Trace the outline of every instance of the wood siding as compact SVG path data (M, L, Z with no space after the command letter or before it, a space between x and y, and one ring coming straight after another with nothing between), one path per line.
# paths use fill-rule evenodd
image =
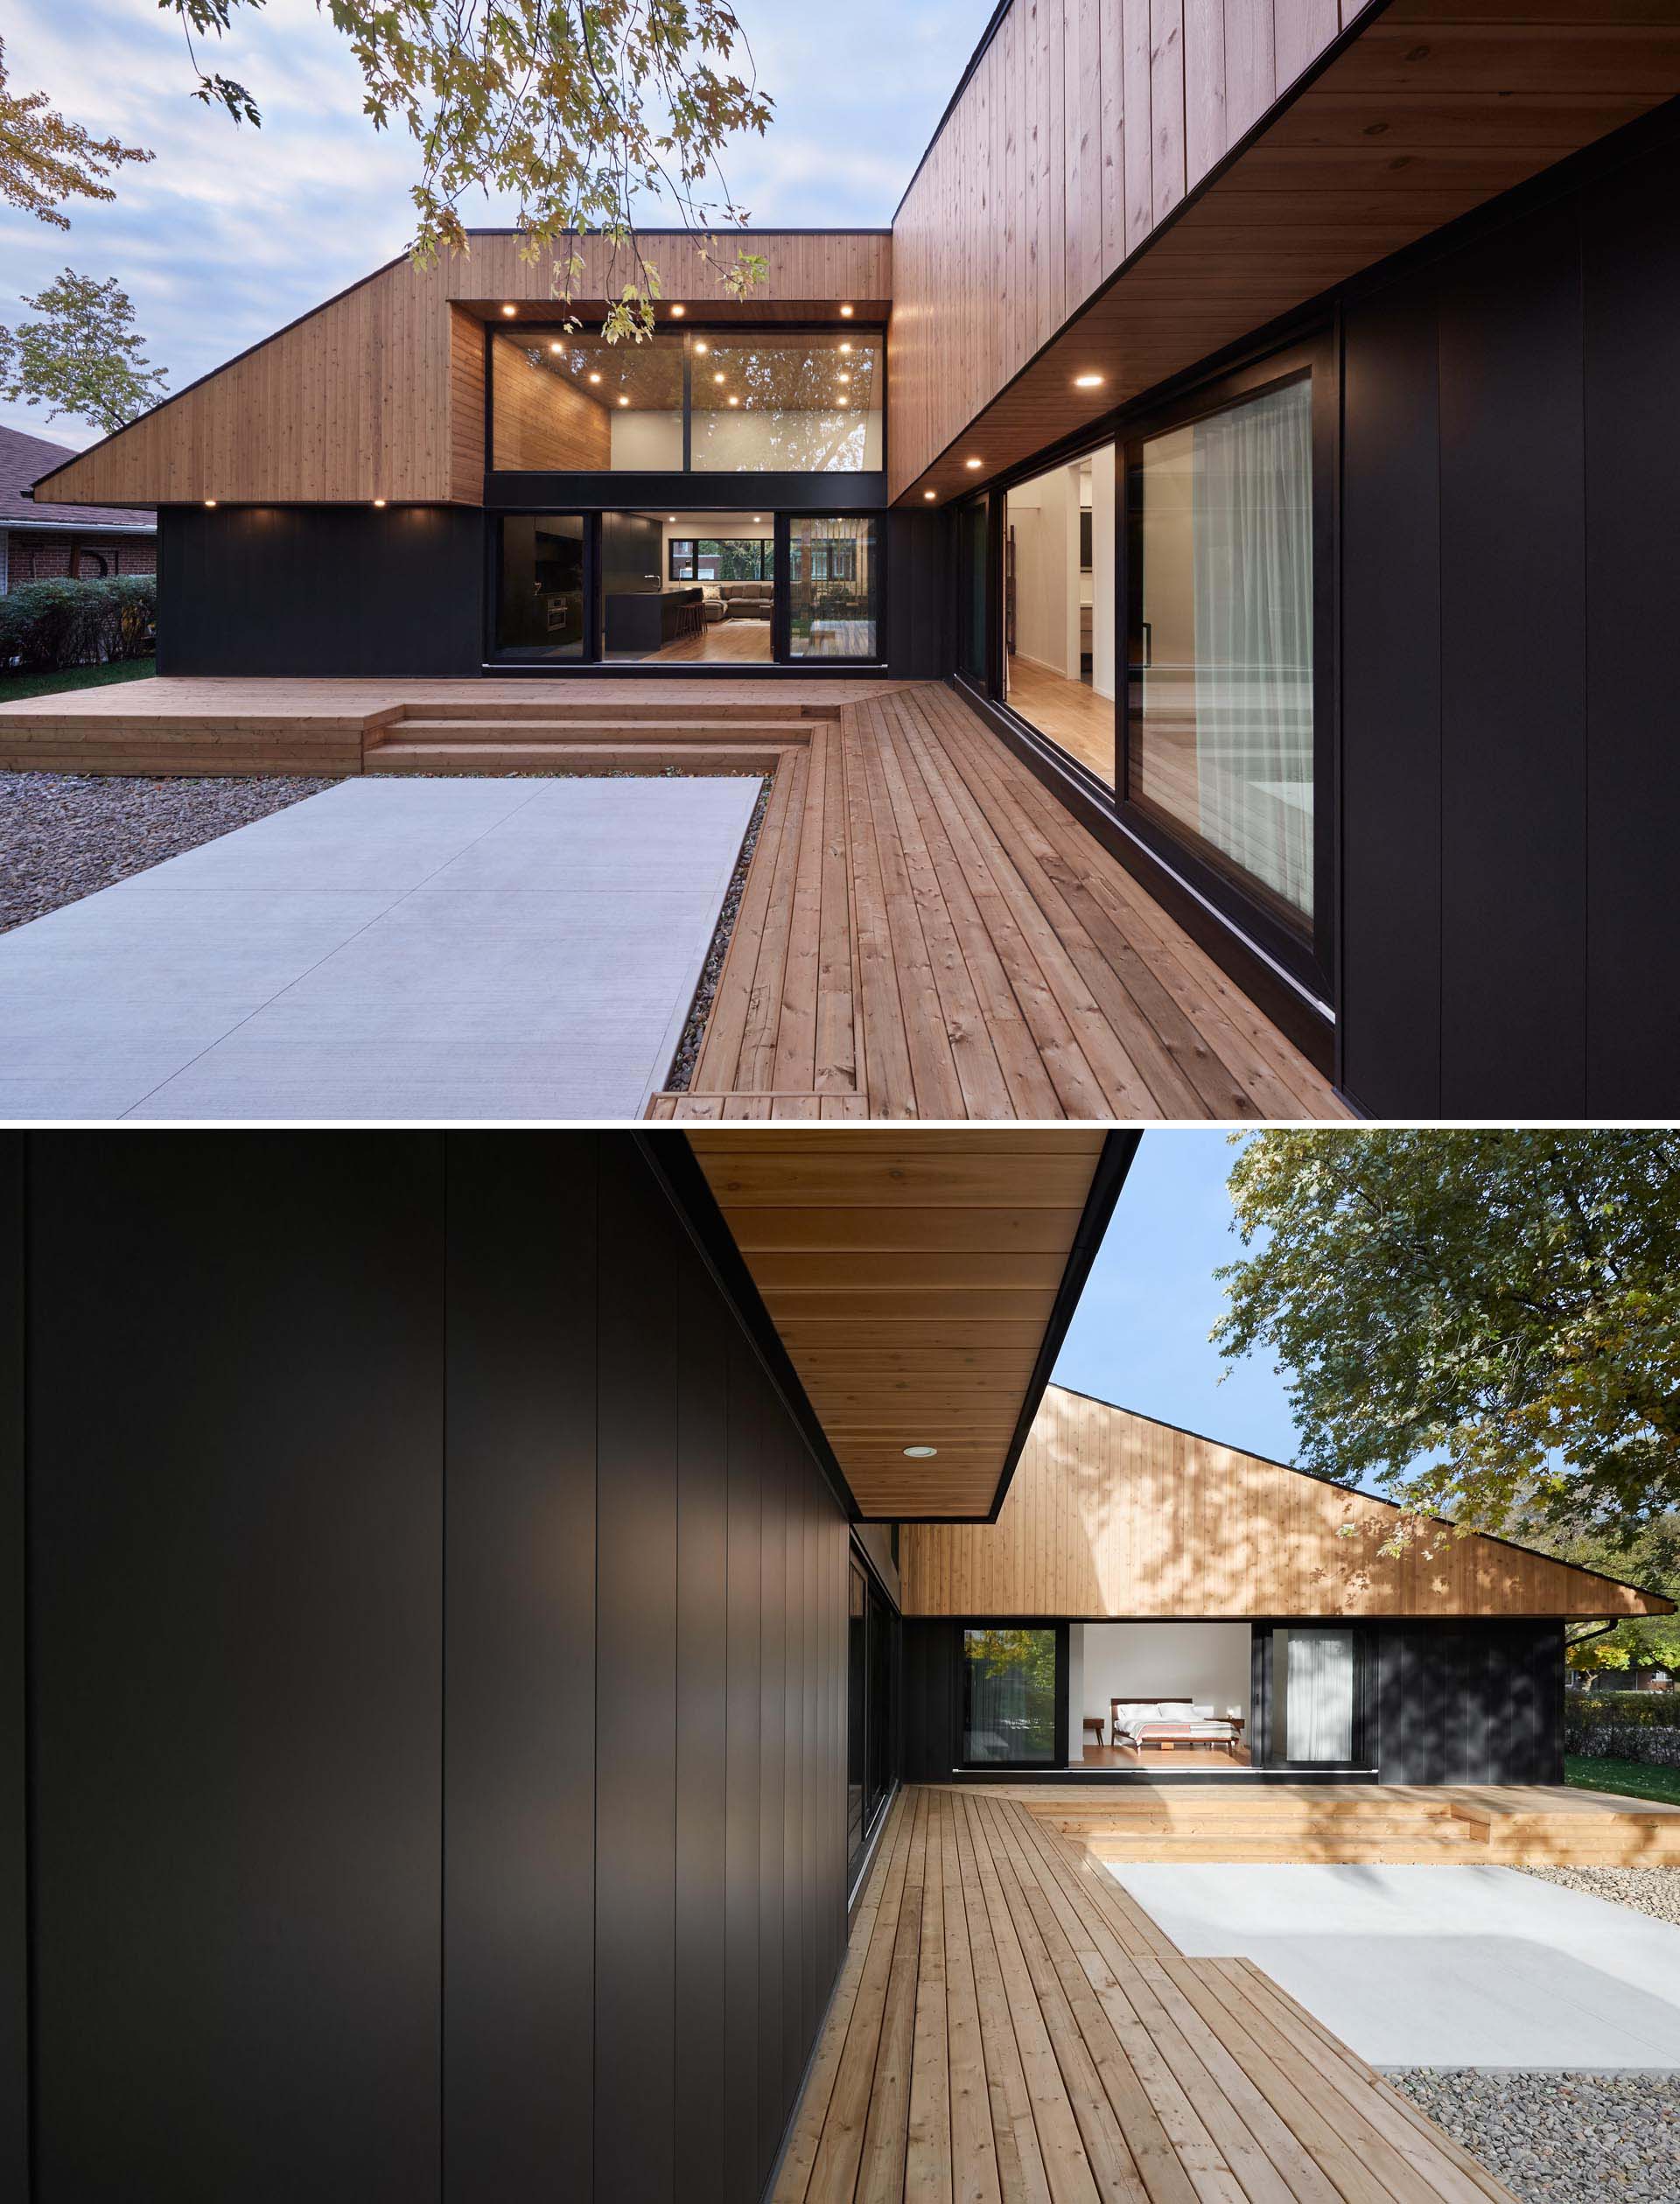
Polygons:
M471 250L423 270L405 258L392 262L66 465L41 486L41 501L116 506L184 502L481 502L483 390L482 312L508 302L554 317L552 258L523 259L514 233L474 233ZM741 312L761 319L796 315L854 301L859 319L878 318L890 295L891 239L882 233L764 233L746 241L768 261L767 280ZM649 234L668 300L725 308L724 277L734 241L720 241L718 266L708 266L692 240ZM581 311L605 295L615 271L602 240L579 240L584 267L576 291Z
M611 466L612 430L606 408L562 376L549 372L516 344L498 342L494 347L495 398L492 466L523 471L597 471Z
M1655 0L1393 0L1385 9L1346 0L1016 0L907 195L895 234L890 495L944 499L988 479L1582 148L1680 93L1680 5ZM1358 33L1298 92L1292 87L1344 29ZM1100 388L1075 388L1082 373L1102 374Z
M1447 1532L1416 1539L1396 1557L1380 1550L1396 1529L1396 1512L1384 1502L1053 1385L1047 1391L996 1526L903 1524L900 1546L905 1614L1143 1619L1359 1616L1619 1616L1670 1611L1667 1601L1501 1542Z

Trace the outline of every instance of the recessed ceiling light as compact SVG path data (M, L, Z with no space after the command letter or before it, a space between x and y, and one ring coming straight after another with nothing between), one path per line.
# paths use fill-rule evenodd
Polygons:
M377 497L371 501L375 508L382 508L385 507L387 501L383 497Z
M1074 379L1075 387L1082 388L1092 388L1100 387L1105 379L1100 374L1090 373L1078 375Z
M966 460L965 465L968 469L971 471L978 470L984 462L978 458L970 458Z
M755 525L761 524L761 516L758 515L753 515L753 522Z
M703 339L696 339L693 349L697 355L705 355L710 348L706 341Z
M724 373L720 370L713 373L713 380L715 384L723 384L726 379Z
M850 318L854 311L853 306L849 304L843 304L839 309L842 318Z
M931 488L923 492L925 500L934 501L936 497L936 492Z
M676 521L676 515L668 516L668 523L671 524L675 524Z
M592 371L587 378L592 384L599 384L602 379L600 373L596 371Z
M731 407L737 407L739 403L739 400L738 395L732 394L729 396L728 402Z
M214 498L208 498L203 500L205 507L208 509L215 507L218 501Z
M925 1445L906 1446L902 1451L906 1458L914 1459L932 1459L936 1456L938 1450L935 1446Z
M850 341L844 341L839 348L843 355L850 355L853 350L853 346Z
M669 309L671 315L675 318L682 318L685 312L685 306L681 304L675 304Z
M620 395L618 402L622 409L629 406L630 400L627 395Z
M838 373L837 380L844 384L849 383L850 379L849 372L843 370Z
M561 354L564 349L563 343L557 340L550 341L549 349L552 354Z
M514 317L517 311L516 306L512 304L504 304L501 308L502 314L506 317Z

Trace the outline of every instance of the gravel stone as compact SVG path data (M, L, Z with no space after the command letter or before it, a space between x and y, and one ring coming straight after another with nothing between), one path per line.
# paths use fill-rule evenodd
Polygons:
M1621 1904L1660 1921L1680 1927L1680 1865L1648 1867L1607 1866L1586 1867L1527 1866L1517 1871L1539 1879ZM1680 2174L1676 2174L1676 2193L1680 2195Z
M667 1080L667 1091L687 1091L690 1084L705 1025L709 1017L742 899L749 868L766 810L772 784L767 779L761 787L725 896L684 1031Z
M1600 2200L1617 2200L1617 2204L1671 2204L1680 2190L1680 2075L1670 2073L1545 2073L1478 2069L1412 2069L1387 2073L1388 2080L1526 2204L1600 2204Z
M5 932L337 784L335 777L150 778L0 772L0 932Z

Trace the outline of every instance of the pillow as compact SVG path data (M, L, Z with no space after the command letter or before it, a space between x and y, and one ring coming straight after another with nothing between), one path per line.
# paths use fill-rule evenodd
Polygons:
M719 584L715 582L707 582L701 584L703 595L706 601L723 602L722 591Z
M1187 1709L1187 1715L1189 1719L1199 1721L1206 1721L1213 1719L1214 1715L1214 1706L1210 1704L1192 1703Z
M1140 1721L1149 1721L1159 1718L1159 1711L1156 1703L1131 1703L1121 1702L1114 1708L1115 1714L1123 1725L1131 1725Z

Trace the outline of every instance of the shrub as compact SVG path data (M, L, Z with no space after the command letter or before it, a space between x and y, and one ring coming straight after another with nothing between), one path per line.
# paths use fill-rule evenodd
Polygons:
M1680 1692L1603 1691L1572 1692L1566 1696L1566 1716L1586 1727L1608 1726L1680 1729Z
M104 660L134 658L146 652L155 623L156 584L154 577L136 576L95 580L46 580L25 584L0 600L0 666L17 664L26 672L48 672Z

